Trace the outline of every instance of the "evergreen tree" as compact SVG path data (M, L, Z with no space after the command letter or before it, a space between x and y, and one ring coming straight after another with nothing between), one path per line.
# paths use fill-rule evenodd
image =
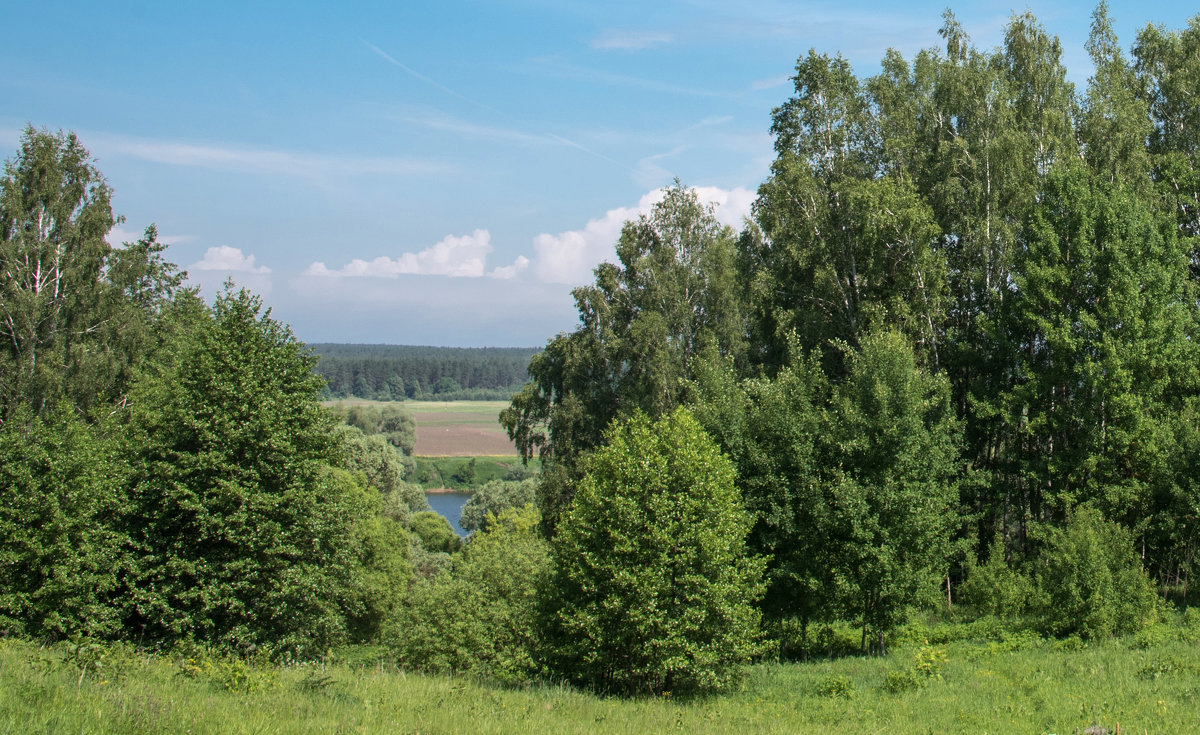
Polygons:
M174 307L173 323L160 359L145 369L133 392L128 420L133 477L128 522L137 554L130 628L160 641L188 637L228 646L275 645L301 654L345 639L350 588L360 567L357 525L372 514L370 498L349 476L329 470L340 462L329 416L317 402L323 381L311 371L314 360L285 327L261 312L261 299L243 291L220 293L212 309L186 298Z

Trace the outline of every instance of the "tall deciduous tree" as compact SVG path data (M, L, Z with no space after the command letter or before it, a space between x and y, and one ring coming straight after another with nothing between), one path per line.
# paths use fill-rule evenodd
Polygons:
M64 398L84 411L117 397L126 387L131 367L149 343L146 324L180 284L182 278L173 265L164 261L154 228L148 228L143 239L122 249L114 249L104 240L117 220L110 207L111 190L74 134L52 134L27 127L17 155L6 162L0 182L0 422L23 402L40 414Z
M862 622L864 649L870 632L875 632L882 646L883 634L902 620L907 608L921 599L948 572L949 541L956 524L959 425L951 410L947 380L920 369L908 342L898 332L873 332L862 340L861 349L849 355L847 380L835 387L822 430L820 464L827 508L819 528L831 550L831 574L842 610Z
M641 410L655 417L679 405L690 359L710 343L724 354L741 355L744 334L735 266L733 230L719 223L710 209L699 202L696 193L677 184L667 189L649 214L626 223L617 246L618 264L604 263L595 270L595 284L573 291L582 324L575 332L556 337L530 363L531 380L500 417L525 458L540 452L544 466L538 501L545 530L551 531L569 500L583 454L599 445L605 429L614 418Z

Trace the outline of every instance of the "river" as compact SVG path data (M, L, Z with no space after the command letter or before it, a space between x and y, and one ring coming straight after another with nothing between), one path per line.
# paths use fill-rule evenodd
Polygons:
M456 533L460 536L467 535L460 525L462 509L465 504L471 497L471 493L451 492L439 492L435 493L426 493L427 500L432 509L447 519Z

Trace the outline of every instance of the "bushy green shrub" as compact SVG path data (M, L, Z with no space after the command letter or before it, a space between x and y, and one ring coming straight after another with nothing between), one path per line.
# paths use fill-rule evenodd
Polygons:
M885 688L892 693L898 693L911 689L923 687L934 681L942 680L941 670L946 660L945 650L924 644L913 655L908 666L900 669L893 669L888 671L885 677Z
M534 478L516 482L492 480L480 487L463 506L460 524L465 531L472 532L485 529L490 515L498 515L509 508L518 508L535 503L537 482Z
M469 672L504 683L527 682L539 672L539 645L536 637L539 589L548 570L549 547L537 532L538 517L531 505L521 509L511 509L491 518L487 529L473 535L446 574L415 582L386 639L402 666L431 671Z
M344 599L344 605L350 639L356 642L377 640L382 625L393 616L401 603L413 576L410 554L411 544L409 535L399 522L377 512L381 503L374 488L360 489L377 511L362 516L355 524L347 543L356 560Z
M461 539L454 531L448 520L434 511L423 511L412 516L410 528L426 551L452 553L461 548L462 543Z
M570 505L560 520L554 546L555 571L549 628L558 673L597 690L630 695L716 690L737 680L742 664L758 653L758 613L753 604L762 594L763 561L746 554L744 542L752 519L742 506L732 465L687 410L680 409L656 421L640 413L608 431L606 444L592 455Z
M119 518L123 503L122 468L115 460L113 443L106 439L101 428L85 425L65 403L38 419L22 404L0 427L0 629L38 637L59 637L80 632L101 636L114 635L120 626L119 582L129 563L128 540L119 530Z
M853 683L849 677L833 674L829 674L818 681L815 687L816 693L820 696L826 697L850 699L854 697L855 691Z
M969 568L967 579L960 588L960 600L977 608L981 613L999 618L1009 618L1025 614L1036 601L1036 590L1032 580L1009 566L1005 559L1003 538L997 535L991 545L986 563L982 565L973 565Z
M342 424L336 427L334 433L344 457L344 467L350 471L363 473L368 484L377 489L383 497L389 515L403 523L407 522L412 513L430 510L422 488L405 480L415 474L414 460L402 453L378 435L368 436L356 427Z
M1043 531L1041 549L1035 562L1035 572L1040 594L1040 618L1043 631L1058 636L1077 635L1083 638L1100 638L1136 632L1156 621L1158 616L1155 591L1152 583L1143 572L1129 531L1116 523L1108 521L1096 510L1085 507L1077 510L1064 529L1048 528Z
M211 308L196 298L176 300L160 355L143 369L133 388L125 426L132 479L126 518L136 553L126 630L151 642L189 638L238 650L269 645L281 655L309 656L347 638L346 601L361 563L357 557L356 524L376 511L352 475L332 468L340 459L331 416L318 404L323 380L311 372L315 360L284 326L262 312L261 299L243 291L221 293Z

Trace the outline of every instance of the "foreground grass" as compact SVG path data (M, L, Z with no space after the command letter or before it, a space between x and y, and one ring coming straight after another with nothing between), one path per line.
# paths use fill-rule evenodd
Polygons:
M636 733L653 732L782 733L835 731L841 733L1071 733L1095 725L1127 733L1181 732L1200 724L1200 644L1165 641L1144 650L1117 642L1074 650L1039 642L1020 645L955 643L941 648L948 656L940 671L923 685L897 692L888 687L888 673L911 669L916 648L899 649L887 657L754 666L738 690L719 697L677 702L669 697L634 700L603 699L565 687L542 686L509 691L460 678L406 674L388 666L312 665L284 667L255 666L227 660L202 661L146 655L119 648L88 659L64 647L40 648L24 641L0 641L0 733Z

